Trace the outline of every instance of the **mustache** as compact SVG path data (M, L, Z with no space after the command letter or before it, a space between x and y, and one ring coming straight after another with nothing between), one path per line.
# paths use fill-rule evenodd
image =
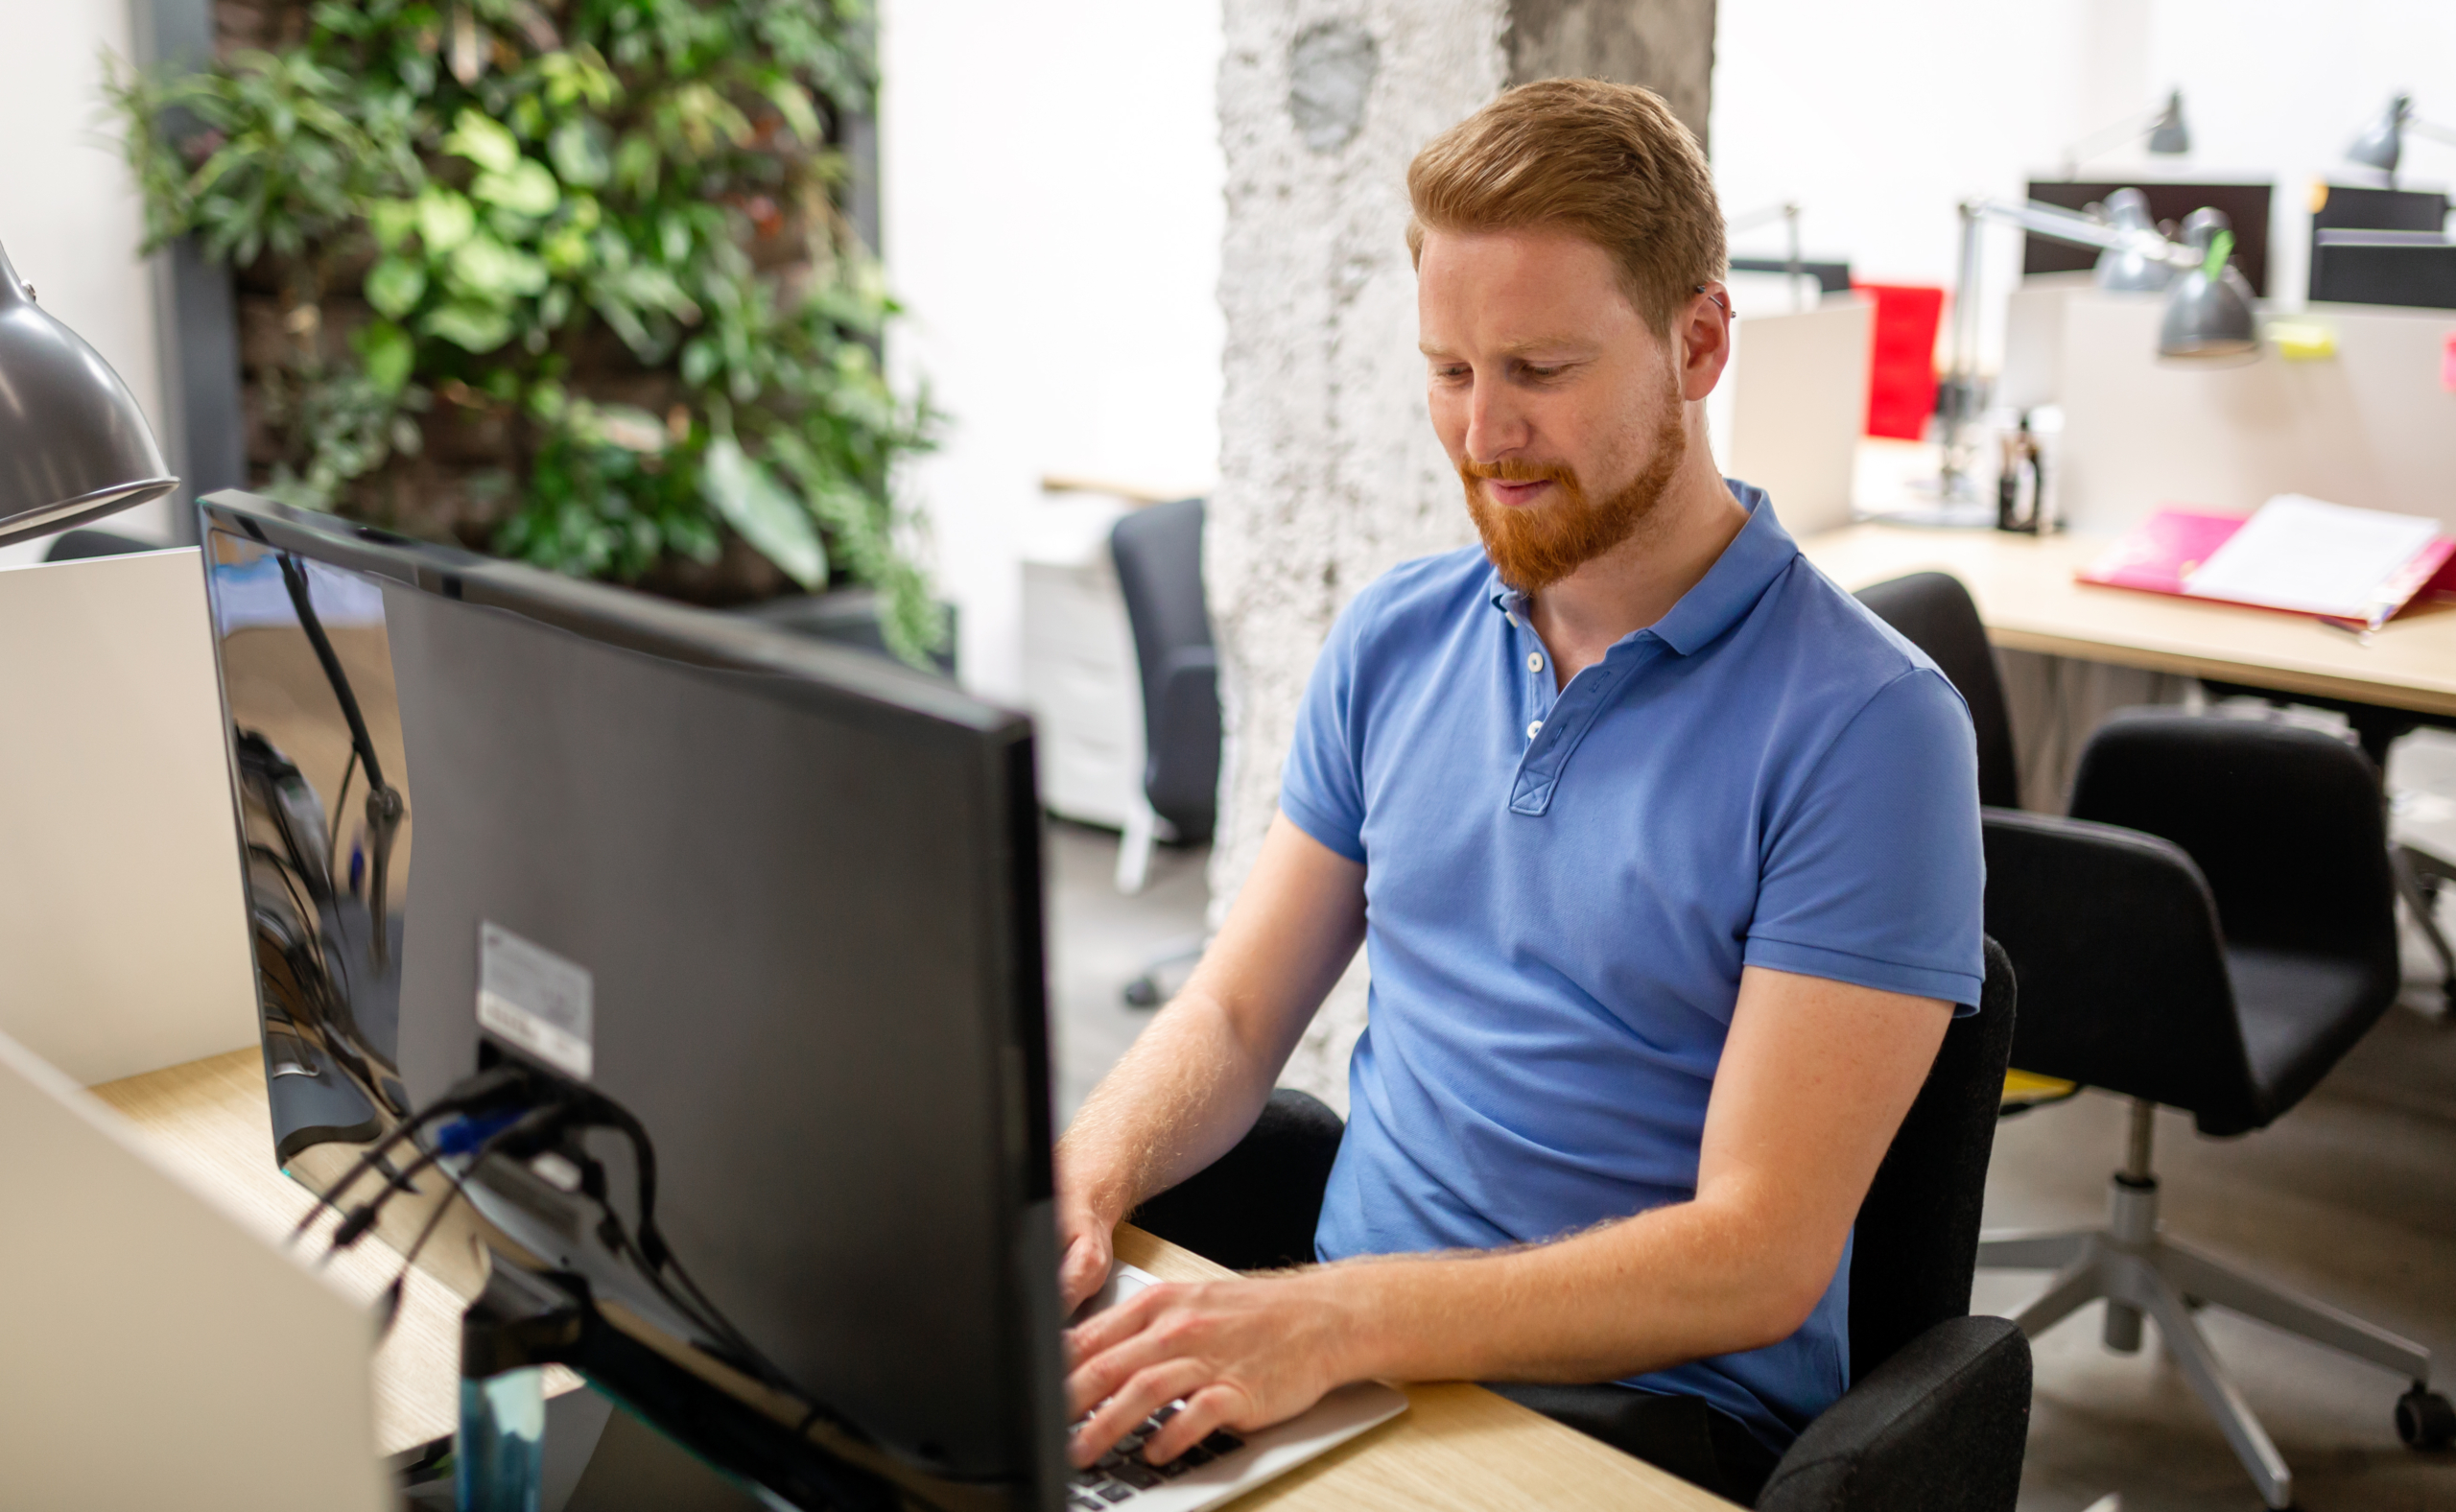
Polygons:
M1514 483L1548 482L1574 487L1575 478L1573 470L1564 464L1537 462L1514 459L1504 459L1490 462L1477 462L1471 459L1458 463L1458 471L1464 479Z

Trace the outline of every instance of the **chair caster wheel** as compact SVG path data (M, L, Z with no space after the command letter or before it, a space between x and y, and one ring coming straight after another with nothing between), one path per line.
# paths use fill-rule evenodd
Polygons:
M2396 1423L2399 1438L2407 1446L2420 1450L2439 1450L2456 1442L2456 1408L2445 1395L2418 1386L2399 1398L2396 1407Z
M1122 993L1123 1002L1130 1006L1141 1008L1156 1007L1161 1000L1157 984L1147 975L1136 979L1125 986Z

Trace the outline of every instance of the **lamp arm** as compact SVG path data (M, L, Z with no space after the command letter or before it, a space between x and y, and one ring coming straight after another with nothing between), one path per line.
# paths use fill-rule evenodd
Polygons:
M2136 253L2184 270L2201 265L2202 254L2188 247L2173 242L2154 231L2120 228L2086 215L2033 201L2013 201L1989 199L1970 201L1966 207L1972 217L2019 226L2030 233L2072 245Z
M2405 130L2445 143L2456 144L2456 130L2409 115L2403 119L2402 126Z
M2066 145L2063 152L2064 165L2068 176L2076 171L2079 164L2121 143L2146 134L2163 112L2163 107L2155 107L2138 113Z

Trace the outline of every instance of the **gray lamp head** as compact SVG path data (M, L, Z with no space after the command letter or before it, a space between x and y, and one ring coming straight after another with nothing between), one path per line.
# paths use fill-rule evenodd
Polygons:
M2166 289L2177 272L2171 265L2137 250L2109 248L2100 254L2094 266L2094 283L2099 289L2114 292L2153 293ZM2124 187L2109 196L2103 205L2111 224L2120 230L2156 231L2145 194L2137 188Z
M2411 96L2400 92L2393 97L2381 114L2365 127L2346 151L2347 160L2379 170L2393 177L2398 166L2404 124L2412 112Z
M2169 99L2153 127L2147 140L2146 150L2153 154L2177 155L2188 154L2191 146L2189 132L2184 116L2180 89L2170 91Z
M2159 353L2162 359L2218 366L2249 362L2258 357L2259 339L2251 288L2231 261L2232 235L2226 216L2212 208L2203 208L2186 217L2182 228L2184 242L2204 254L2204 263L2180 273L2170 288L2160 333Z
M42 309L0 249L0 544L63 530L162 496L177 485L141 411L120 377L83 341Z

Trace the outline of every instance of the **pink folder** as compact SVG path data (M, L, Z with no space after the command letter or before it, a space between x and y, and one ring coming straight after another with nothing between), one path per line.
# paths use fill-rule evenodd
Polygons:
M2082 582L2184 596L2185 579L2243 525L2249 516L2166 507L2154 514L2075 576ZM2421 551L2383 589L2384 600L2400 609L2417 598L2436 593L2456 596L2456 540L2442 534ZM2250 606L2275 608L2271 603Z

